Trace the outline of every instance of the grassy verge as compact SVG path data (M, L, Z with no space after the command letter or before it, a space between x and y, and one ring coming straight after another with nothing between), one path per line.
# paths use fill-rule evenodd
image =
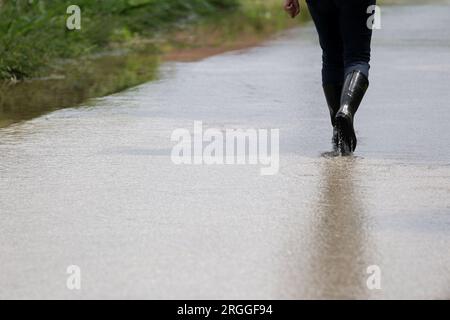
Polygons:
M153 79L157 74L158 63L162 60L190 60L227 50L240 48L255 44L280 30L297 24L308 16L305 10L301 19L291 20L283 13L281 0L106 0L99 1L85 0L70 1L61 0L0 0L0 127L24 119L28 119L58 108L74 106L90 98L110 94ZM69 31L66 27L66 9L70 3L77 3L81 9L81 31Z
M170 0L103 0L99 1L85 0L70 1L66 0L3 0L0 6L0 78L6 78L19 79L33 77L46 72L45 67L52 63L57 59L75 58L95 53L132 42L133 38L144 37L153 37L176 24L180 25L189 21L205 17L220 11L224 12L235 9L238 5L237 0ZM66 12L68 7L75 3L81 8L81 30L69 31L66 27L66 20L70 15Z
M85 0L0 0L0 79L19 80L47 75L51 66L60 59L74 59L119 48L131 48L137 44L167 42L175 32L189 31L197 39L175 38L182 41L174 46L187 45L216 45L231 41L238 35L249 33L261 34L270 30L279 29L287 24L287 19L281 9L282 0L106 0L99 1ZM66 13L67 8L75 2L81 9L81 30L70 31L66 27L66 20L71 15ZM202 25L207 31L187 29L191 25ZM216 43L211 42L214 35ZM203 38L209 42L203 44Z

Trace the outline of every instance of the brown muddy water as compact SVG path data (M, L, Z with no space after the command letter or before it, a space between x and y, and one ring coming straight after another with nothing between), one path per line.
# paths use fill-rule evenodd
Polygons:
M44 78L29 80L15 84L0 82L0 128L23 120L31 119L54 110L75 106L91 98L106 95L152 80L156 77L159 63L159 57L145 52L125 53L118 52L102 56L88 58L74 62L67 62L54 67L52 74Z
M60 110L0 129L0 298L59 298L272 299L327 298L384 299L402 298L450 299L450 154L448 133L450 129L450 35L448 29L449 5L383 7L382 30L375 31L371 88L357 116L359 147L353 157L323 157L330 148L331 131L320 79L320 53L313 25L298 28L258 47L220 55L196 62L163 64L158 80L94 101L88 105ZM170 138L174 130L182 128L192 131L194 121L202 121L207 128L280 129L280 171L274 176L260 176L260 166L244 165L175 165L169 156L174 145ZM66 267L77 265L81 271L81 290L68 290ZM379 269L380 288L368 287L367 282L374 267Z

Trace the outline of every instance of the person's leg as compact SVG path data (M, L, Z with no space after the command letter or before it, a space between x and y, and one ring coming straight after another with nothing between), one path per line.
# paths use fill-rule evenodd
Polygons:
M339 7L340 25L340 31L344 48L344 57L345 77L354 71L359 71L369 79L369 75L371 52L372 29L368 27L368 21L372 13L368 11L369 7L376 4L376 0L335 0L336 5Z
M322 50L322 76L323 88L330 114L330 117L333 128L333 136L332 141L333 145L337 146L337 130L335 130L335 117L340 107L340 101L344 77L344 48L340 32L340 28L338 7L334 4L333 0L306 0L312 17L319 35L319 39Z
M340 21L340 28L344 46L345 81L342 91L341 104L335 120L338 134L339 148L342 153L350 153L354 151L357 144L357 140L353 124L355 114L359 107L369 85L369 75L371 51L371 43L372 31L367 24L370 16L367 9L377 1L373 0L334 0L339 7Z
M306 0L310 12L316 27L319 37L320 44L323 52L322 57L323 65L322 74L323 85L334 84L342 84L344 81L344 49L340 29L339 14L338 9L333 0Z

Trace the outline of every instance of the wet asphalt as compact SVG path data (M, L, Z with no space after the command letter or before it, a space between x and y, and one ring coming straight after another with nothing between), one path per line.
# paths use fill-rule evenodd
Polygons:
M448 30L450 5L437 5L383 7L382 29L375 32L370 90L357 116L358 148L353 157L330 157L331 129L320 83L320 51L312 24L290 31L258 47L189 63L168 63L162 67L160 79L119 94L95 100L82 107L62 110L0 130L0 298L36 298L271 299L352 298L361 299L450 298L450 125L450 34ZM206 128L280 129L280 169L277 175L260 176L260 165L174 165L170 156L174 143L169 138L177 127L193 131L194 121L202 121ZM81 290L69 290L66 284L70 264L81 268ZM369 266L378 266L382 288L371 290L367 284Z

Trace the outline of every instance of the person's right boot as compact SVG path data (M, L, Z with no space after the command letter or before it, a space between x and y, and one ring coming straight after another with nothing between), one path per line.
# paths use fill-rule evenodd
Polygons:
M333 128L332 145L336 152L338 145L338 135L337 131L335 118L339 110L341 105L340 105L342 93L343 83L339 84L327 84L323 85L323 89L327 103L330 114L331 123Z
M348 75L345 80L342 92L340 108L336 115L335 121L338 134L338 140L339 150L342 155L351 154L356 148L357 140L354 128L354 117L369 86L369 82L366 76L361 72L356 70Z

